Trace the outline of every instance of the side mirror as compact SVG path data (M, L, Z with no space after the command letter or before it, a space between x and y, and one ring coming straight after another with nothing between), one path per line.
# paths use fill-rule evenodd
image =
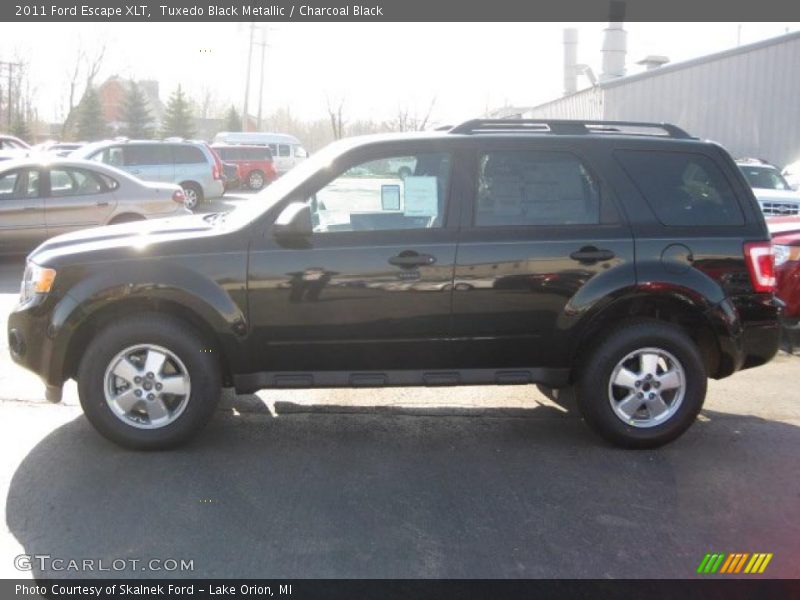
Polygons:
M312 219L310 206L304 202L292 202L282 211L275 221L272 228L272 232L275 238L279 240L293 240L302 239L310 237L313 231Z

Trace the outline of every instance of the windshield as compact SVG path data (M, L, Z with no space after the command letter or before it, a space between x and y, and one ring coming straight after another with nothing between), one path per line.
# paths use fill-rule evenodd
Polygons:
M741 169L752 188L776 190L786 191L791 189L790 187L778 170L771 167L739 165Z
M340 141L331 144L290 170L262 191L252 197L246 202L241 204L226 216L225 221L228 226L239 227L251 222L259 217L284 198L308 178L320 171L329 167L336 158L353 145L348 142Z

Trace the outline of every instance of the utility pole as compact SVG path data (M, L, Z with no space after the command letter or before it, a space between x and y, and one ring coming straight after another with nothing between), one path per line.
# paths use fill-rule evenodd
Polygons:
M12 124L13 102L12 98L13 76L13 72L15 68L21 68L23 64L3 61L0 61L0 68L5 67L7 70L7 94L8 98L7 107L7 126L10 131Z
M256 24L251 22L250 27L247 64L246 83L242 119L242 130L246 132L248 129L248 106L250 89L251 66L253 46L253 40L255 25Z
M267 34L268 30L266 25L262 25L261 34L261 40L260 44L261 48L260 71L258 107L257 116L257 130L261 132L262 126L262 108L263 94L264 78L265 54L267 43Z

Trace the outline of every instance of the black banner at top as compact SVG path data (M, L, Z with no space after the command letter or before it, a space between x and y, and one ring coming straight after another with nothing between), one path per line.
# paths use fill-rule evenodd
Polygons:
M0 21L34 22L38 21L153 22L229 21L294 22L491 22L524 21L534 22L623 20L632 21L754 22L793 21L800 20L800 2L794 0L639 0L493 0L489 2L476 0L318 0L4 0L0 5Z

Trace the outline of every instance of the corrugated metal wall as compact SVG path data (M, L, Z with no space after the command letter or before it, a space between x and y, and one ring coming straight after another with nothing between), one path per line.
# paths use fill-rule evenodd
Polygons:
M736 157L760 157L781 166L800 158L800 36L790 35L775 43L757 44L750 50L706 60L699 59L681 68L663 68L662 72L617 81L539 106L531 111L530 117L575 118L622 120L666 121L677 124L696 136L720 142Z

